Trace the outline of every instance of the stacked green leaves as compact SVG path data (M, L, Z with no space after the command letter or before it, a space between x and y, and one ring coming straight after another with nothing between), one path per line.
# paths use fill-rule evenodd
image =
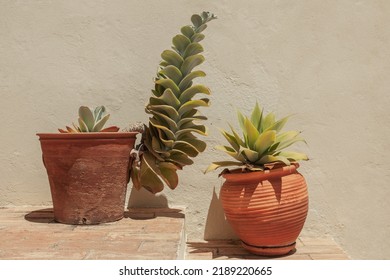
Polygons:
M134 186L138 189L143 187L153 193L162 191L165 184L172 189L177 188L178 182L177 170L193 163L192 159L205 150L206 144L195 135L206 135L206 127L198 123L208 118L199 114L197 107L206 107L210 104L208 98L194 99L197 94L210 95L210 91L205 85L193 84L195 78L203 77L207 74L202 71L193 69L204 62L203 48L200 42L206 37L202 33L207 27L207 22L216 18L212 13L204 12L199 15L195 14L191 18L193 25L181 27L181 33L172 38L172 50L166 50L161 53L162 61L155 82L155 86L145 112L152 115L149 120L149 126L145 127L139 159L133 161L131 176Z
M255 171L260 170L264 170L267 164L280 163L287 165L300 160L308 160L307 155L303 153L284 150L296 142L305 141L300 135L300 131L291 131L281 132L290 117L285 117L277 121L274 113L263 114L263 109L256 103L254 108L250 117L245 116L238 110L238 118L239 124L242 130L242 135L241 137L231 125L231 133L221 129L222 134L231 146L216 146L217 149L223 151L237 161L222 161L214 162L207 168L206 172L222 167L236 166L245 170Z

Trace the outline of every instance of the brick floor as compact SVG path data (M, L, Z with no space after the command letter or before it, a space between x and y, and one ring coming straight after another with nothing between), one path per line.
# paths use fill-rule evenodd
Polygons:
M0 259L113 259L140 259L144 260L155 259L184 259L184 215L180 209L133 209L125 213L125 218L117 222L90 226L84 225L67 225L54 222L52 209L37 209L18 207L20 208L0 208Z
M85 225L67 225L54 222L52 209L33 208L29 207L7 208L0 208L0 259L64 259L68 260L93 259L131 259L152 260L159 259L163 260L182 259L195 260L260 259L264 258L249 253L243 249L238 240L196 241L190 241L186 243L183 211L179 209L153 208L140 208L132 209L125 213L125 218L117 222L91 226ZM326 259L348 259L346 253L330 238L300 237L297 241L296 251L286 256L276 258L279 259L303 259L307 260Z

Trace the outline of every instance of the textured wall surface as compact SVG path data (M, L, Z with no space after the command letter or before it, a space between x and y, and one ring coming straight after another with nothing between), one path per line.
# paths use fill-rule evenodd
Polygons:
M304 233L313 236L330 235L355 259L390 259L390 205L388 201L390 194L390 112L390 28L390 1L385 1L206 1L53 1L14 1L0 0L0 115L2 119L0 165L0 205L50 205L51 201L48 182L42 162L37 132L54 132L75 120L79 105L95 106L105 104L112 115L110 123L123 127L131 122L148 120L143 108L149 97L161 52L170 47L172 38L193 14L208 10L218 15L219 19L210 23L204 43L206 61L202 67L208 77L198 81L210 87L213 93L211 107L201 110L209 118L208 150L196 158L195 164L181 171L181 183L175 191L167 190L156 197L129 189L131 206L176 205L187 207L187 230L189 239L234 237L225 222L218 198L221 181L217 176L217 172L203 175L203 171L211 161L227 158L213 147L223 141L216 127L227 128L227 122L235 123L235 107L248 113L256 100L279 116L295 113L288 128L302 130L309 146L298 145L298 149L309 154L311 161L302 163L300 170L308 182L310 198L310 210Z

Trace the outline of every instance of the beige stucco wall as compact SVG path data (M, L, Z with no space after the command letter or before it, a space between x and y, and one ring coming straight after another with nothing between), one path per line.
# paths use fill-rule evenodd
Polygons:
M111 123L124 127L128 122L147 121L144 106L149 96L161 51L170 47L170 41L182 25L188 24L190 15L206 10L216 13L220 19L209 24L204 42L206 61L201 68L209 75L201 81L213 90L212 106L201 111L210 117L207 123L210 129L207 151L197 158L195 163L181 172L181 184L176 191L167 190L157 198L133 190L129 199L131 206L176 205L187 207L187 231L189 239L235 237L224 221L218 198L221 182L216 173L201 174L210 161L220 159L223 155L212 148L223 140L216 128L226 127L227 122L235 123L234 107L248 112L256 100L280 116L297 113L290 122L290 129L302 129L309 145L297 147L310 155L311 161L302 163L301 172L307 179L310 195L310 212L303 234L317 236L332 235L354 259L390 259L390 187L390 112L390 28L390 1L176 1L12 1L0 0L0 97L1 102L0 205L45 205L51 203L48 182L41 158L36 132L53 132L75 120L78 107L82 105L94 106L105 104L112 114Z

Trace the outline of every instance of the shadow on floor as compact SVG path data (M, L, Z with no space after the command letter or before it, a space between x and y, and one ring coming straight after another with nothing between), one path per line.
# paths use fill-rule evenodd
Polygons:
M25 220L36 223L56 223L55 219L54 218L53 208L44 208L46 209L41 209L33 211L29 213L24 216Z
M124 212L124 218L128 218L136 220L141 220L154 219L158 217L163 217L178 218L185 219L185 214L183 213L183 209L165 208L131 208ZM44 208L46 209L41 209L30 212L24 216L25 220L36 223L57 223L54 217L53 208Z
M296 249L293 250L286 255L269 257L265 256L261 256L253 254L245 250L241 245L239 240L220 240L216 241L194 242L187 242L187 250L189 255L204 254L209 254L211 259L273 259L284 258L292 255L296 253Z
M130 208L125 213L125 218L128 218L137 220L141 220L154 219L158 217L180 218L183 219L185 218L185 214L183 213L184 209L168 208Z

